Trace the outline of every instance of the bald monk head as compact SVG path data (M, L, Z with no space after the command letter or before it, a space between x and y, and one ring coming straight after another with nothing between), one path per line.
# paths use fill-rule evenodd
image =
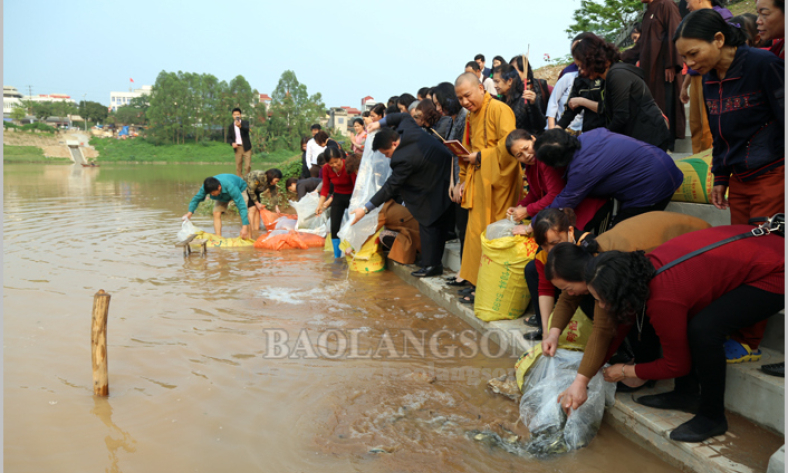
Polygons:
M480 109L484 99L485 90L477 75L471 72L467 72L460 75L455 82L455 92L462 107L466 108L470 113Z

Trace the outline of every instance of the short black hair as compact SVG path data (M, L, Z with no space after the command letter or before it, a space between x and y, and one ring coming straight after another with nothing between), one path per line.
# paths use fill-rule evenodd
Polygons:
M297 184L298 180L298 178L294 177L290 177L292 178L288 178L286 182L286 189L290 187L293 184Z
M395 104L392 105L386 108L385 113L385 115L388 115L396 113L400 113L400 111L397 105Z
M242 110L238 107L237 107L231 110L233 111L231 113L237 112L236 111L242 114Z
M312 130L322 130L322 128L320 124L314 124L309 128Z
M567 166L572 160L576 151L581 148L581 144L578 139L559 128L554 128L544 132L537 138L534 146L537 160L541 161L551 167L558 168Z
M474 61L469 61L466 65L465 67L468 68L468 67L472 68L472 70L476 71L480 71L481 69L478 63Z
M412 95L408 93L404 93L398 97L397 104L397 105L401 105L408 109L413 102L417 99Z
M426 98L431 88L429 87L423 87L419 89L417 93L417 97L419 96L423 98Z
M355 118L352 123L354 125L358 123L359 124L363 126L364 126L364 122L363 119L359 118Z
M203 188L206 193L210 193L215 191L219 189L221 185L220 181L214 177L209 177L204 180Z
M483 61L481 62L486 62L485 60L485 56L482 54L478 54L474 57L474 61L479 60Z
M323 147L325 143L329 140L329 136L325 131L321 130L314 136L315 143Z
M269 185L270 186L272 180L277 179L281 179L283 176L282 172L278 169L277 168L274 168L270 169L265 172Z
M394 129L386 127L382 127L376 134L373 140L372 147L373 151L377 151L383 149L387 149L391 148L394 142L400 139L400 136Z
M382 103L376 103L378 104L374 105L370 112L373 112L380 117L384 116L386 111L386 107L387 106Z

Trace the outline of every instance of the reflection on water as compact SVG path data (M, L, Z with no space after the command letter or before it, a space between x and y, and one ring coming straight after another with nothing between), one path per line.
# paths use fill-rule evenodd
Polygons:
M4 169L4 236L5 471L327 471L620 471L661 472L674 470L604 426L588 449L549 461L525 460L467 437L469 431L488 430L511 437L528 435L519 422L517 404L485 391L486 380L512 370L512 358L436 356L433 350L407 358L266 358L266 330L276 330L289 336L288 347L294 349L300 336L327 350L336 346L332 340L318 341L329 330L358 334L358 352L373 351L386 336L394 352L402 352L408 342L402 331L433 334L443 329L458 333L469 328L390 273L349 274L320 249L277 253L252 249L212 249L206 257L185 258L173 244L188 202L205 177L228 170L217 166L103 166L99 168L8 164ZM109 400L92 397L89 332L92 298L99 288L113 295L108 322ZM226 235L240 231L238 217L225 220ZM211 229L210 217L197 217L196 226ZM436 342L444 354L452 340L444 336Z

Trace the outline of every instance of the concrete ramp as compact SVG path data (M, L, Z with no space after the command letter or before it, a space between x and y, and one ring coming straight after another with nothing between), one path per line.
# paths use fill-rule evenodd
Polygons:
M85 164L86 162L78 146L68 146L71 156L71 157L75 164Z

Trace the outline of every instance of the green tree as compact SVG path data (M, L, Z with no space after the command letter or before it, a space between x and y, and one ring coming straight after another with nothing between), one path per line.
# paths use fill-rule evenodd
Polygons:
M629 29L641 17L643 10L643 4L638 0L581 0L581 5L573 14L573 22L566 31L570 37L582 32L589 31L611 42L622 43Z
M21 121L23 119L27 116L27 112L24 107L18 106L14 107L10 113L10 118L17 121Z
M145 123L145 119L143 110L127 105L118 108L113 114L116 124L123 125L141 125Z
M310 124L316 122L319 117L324 116L325 107L320 93L309 95L305 84L301 84L293 71L285 70L272 94L271 113L271 118L267 128L269 146L272 150L283 149L298 149L300 137L308 134Z
M80 101L78 108L78 112L80 116L89 121L96 122L104 122L104 121L108 115L108 107L97 102L93 101Z
M50 102L32 102L32 114L40 121L45 121L48 117L53 116L52 103Z

